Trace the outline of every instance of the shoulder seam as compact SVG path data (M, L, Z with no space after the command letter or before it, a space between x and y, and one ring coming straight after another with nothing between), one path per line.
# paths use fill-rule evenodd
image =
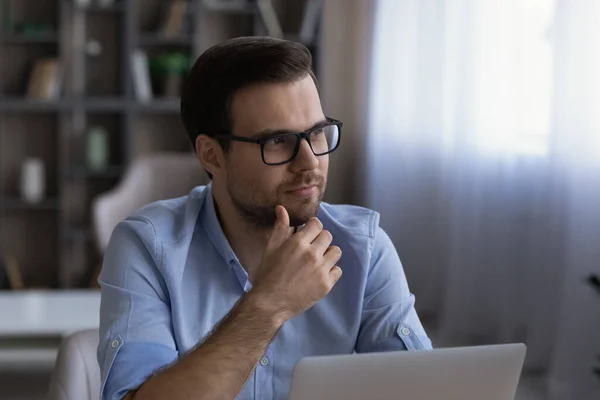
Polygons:
M367 229L363 232L356 232L355 234L358 236L366 237L372 239L375 237L376 230L377 228L375 225L375 218L377 214L374 210L370 210L368 218Z
M369 220L369 237L373 239L375 236L376 229L375 224L375 219L376 213L377 212L373 211L370 213Z
M145 216L141 215L138 215L134 217L129 217L134 220L138 219L148 223L152 229L153 235L153 241L158 242L162 244L169 243L175 243L189 236L189 235L193 235L193 232L189 233L185 233L185 234L170 241L166 241L159 237L159 236L156 229L154 224L150 219Z

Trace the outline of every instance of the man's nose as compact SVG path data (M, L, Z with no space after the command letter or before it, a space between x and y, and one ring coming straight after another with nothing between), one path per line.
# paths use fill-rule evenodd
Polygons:
M297 170L311 170L316 169L319 163L318 159L313 152L310 145L306 139L301 139L299 147L298 152L292 163L293 168Z

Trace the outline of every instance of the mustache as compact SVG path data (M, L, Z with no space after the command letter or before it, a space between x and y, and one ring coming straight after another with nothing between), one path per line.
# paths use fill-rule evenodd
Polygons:
M310 186L314 185L315 186L322 187L324 183L324 177L314 172L308 172L299 176L291 182L283 186L289 188L296 188L300 186Z

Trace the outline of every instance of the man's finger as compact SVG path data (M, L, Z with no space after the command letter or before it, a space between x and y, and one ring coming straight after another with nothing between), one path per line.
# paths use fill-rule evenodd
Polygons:
M282 205L278 205L275 207L275 211L277 218L273 230L271 234L269 242L271 246L277 247L281 245L284 241L288 239L291 234L290 231L290 222L289 215L286 209Z
M342 253L341 249L337 246L329 246L323 255L324 259L326 265L334 265L341 258L342 254Z
M342 269L337 266L333 266L329 272L329 274L331 281L332 286L336 284L339 279L341 278L342 274Z
M320 250L320 253L323 254L326 252L332 242L332 236L330 232L326 230L322 230L314 240L311 245L316 249Z
M312 243L323 230L323 225L319 219L315 217L311 217L305 225L300 231L295 234L297 240L301 241L305 241L308 243Z

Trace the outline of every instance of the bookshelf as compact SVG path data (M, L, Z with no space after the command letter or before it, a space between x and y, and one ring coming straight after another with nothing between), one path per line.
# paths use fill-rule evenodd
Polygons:
M114 187L122 177L132 159L143 154L159 151L192 151L179 118L178 82L152 79L150 83L152 99L141 99L137 89L132 55L137 49L147 57L149 69L164 55L183 54L192 62L208 47L232 36L270 34L273 23L279 24L284 37L305 42L317 57L318 39L305 34L308 11L319 9L320 0L287 1L283 0L187 0L183 17L169 19L173 0L116 0L109 2L74 0L0 0L0 256L5 255L17 260L23 280L28 288L67 289L85 288L102 257L95 246L90 207L95 196ZM34 158L43 165L43 198L32 202L24 198L22 182L26 161ZM90 158L97 147L91 138L102 138L106 156L101 168L90 166ZM60 67L56 72L49 63L34 86L31 74L37 61L55 59ZM45 93L46 97L32 98L31 93ZM315 25L314 14L310 22Z

